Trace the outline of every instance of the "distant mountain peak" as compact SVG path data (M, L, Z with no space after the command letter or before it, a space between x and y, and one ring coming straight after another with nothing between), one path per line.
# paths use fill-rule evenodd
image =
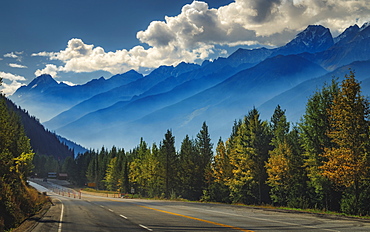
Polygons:
M348 28L342 33L337 37L335 38L335 42L337 45L340 44L344 44L352 40L360 30L359 26L356 24L352 26L351 26Z
M327 49L332 46L334 42L333 38L329 29L324 27L320 25L309 25L306 29L298 34L295 39L294 39L285 46L287 48L292 48L298 51L296 52L307 52L314 53L323 51Z
M49 86L58 85L58 83L53 79L51 75L47 74L44 74L37 77L29 84L28 83L28 87L33 88L37 87L38 86Z
M367 23L364 23L360 30L361 31L366 30L364 29L370 28L370 22L365 22Z

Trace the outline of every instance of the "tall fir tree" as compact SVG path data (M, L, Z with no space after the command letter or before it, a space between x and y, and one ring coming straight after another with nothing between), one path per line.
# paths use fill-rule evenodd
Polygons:
M161 145L160 152L161 157L160 160L163 166L164 187L164 191L166 199L167 198L169 198L178 191L177 186L178 188L178 177L177 175L178 171L177 169L178 157L175 146L175 138L173 135L171 130L167 130L167 131Z
M338 193L331 182L329 182L327 178L321 175L320 167L326 159L321 156L325 148L333 147L332 140L327 133L330 127L329 120L329 111L328 111L333 103L334 96L338 95L339 85L336 79L332 79L331 84L324 84L321 90L316 91L308 100L305 113L303 116L299 125L300 136L305 157L305 166L307 170L307 175L309 179L308 183L310 190L309 192L312 205L319 208L330 210L339 210L339 203L340 193Z
M197 161L197 151L194 140L190 139L188 135L186 135L181 145L179 156L179 177L181 192L181 196L187 199L194 200L199 200L199 192L197 192L194 183L196 183L198 173L195 171L198 164Z
M234 202L242 202L250 204L256 204L264 202L269 202L268 189L266 182L267 176L265 167L265 163L268 158L268 151L272 148L270 147L271 135L267 122L260 119L260 115L257 109L254 108L244 117L244 121L237 126L236 135L233 131L233 139L231 139L228 147L230 162L233 169L232 171L233 175L227 182Z
M203 121L202 128L198 134L195 142L198 155L195 168L196 167L195 171L197 172L196 176L198 177L195 182L195 188L200 198L203 193L202 192L207 190L210 184L211 176L211 164L213 157L213 143L212 143L206 122Z

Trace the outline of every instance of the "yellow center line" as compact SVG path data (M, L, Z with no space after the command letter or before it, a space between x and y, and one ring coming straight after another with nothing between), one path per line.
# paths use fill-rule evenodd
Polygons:
M248 230L237 227L232 226L224 224L211 221L198 218L193 217L180 214L171 212L158 209L145 206L139 205L137 205L144 208L153 210L169 214L182 217L199 221L215 225L229 228L245 232L253 232L252 230Z

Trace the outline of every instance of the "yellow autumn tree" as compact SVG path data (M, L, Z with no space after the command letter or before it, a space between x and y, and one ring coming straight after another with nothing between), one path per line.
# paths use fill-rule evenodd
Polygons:
M334 96L333 103L329 110L329 120L330 126L327 134L331 138L334 145L333 147L325 148L322 157L326 160L321 167L322 175L327 178L338 186L353 190L354 208L358 207L361 188L362 183L364 182L369 170L369 162L368 158L369 146L369 104L366 98L361 95L361 89L360 84L356 81L354 73L351 70L350 74L345 76L338 94Z
M216 182L221 183L225 183L225 181L229 179L232 175L232 168L226 147L224 142L220 139L217 145L216 150L216 154L214 158L214 163L213 161L212 166L213 176Z
M266 164L266 169L268 176L267 182L271 189L271 197L273 201L281 205L286 204L287 200L288 192L292 179L290 168L290 164L288 156L292 156L292 149L285 139L282 143L277 144L276 148L270 152L270 156Z

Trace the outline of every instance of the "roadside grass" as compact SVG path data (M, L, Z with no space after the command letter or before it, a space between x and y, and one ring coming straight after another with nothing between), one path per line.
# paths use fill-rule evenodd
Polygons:
M38 192L36 189L28 185L21 181L19 189L14 190L10 188L6 188L2 190L2 194L9 197L1 199L6 207L0 211L0 231L12 231L19 226L26 220L30 217L36 214L43 209L44 206L50 201L48 196Z

